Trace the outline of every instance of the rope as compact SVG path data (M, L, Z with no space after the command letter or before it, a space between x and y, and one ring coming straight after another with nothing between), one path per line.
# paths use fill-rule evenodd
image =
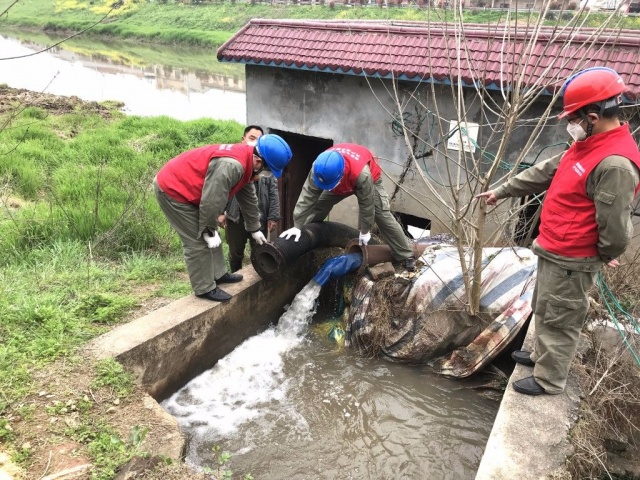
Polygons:
M617 329L624 341L628 349L633 356L639 367L640 365L640 357L639 353L635 351L628 339L628 333L626 330L617 319L617 315L622 315L638 334L640 334L640 326L634 318L624 309L606 283L600 271L597 276L597 283L600 295L609 313L610 318L612 319Z

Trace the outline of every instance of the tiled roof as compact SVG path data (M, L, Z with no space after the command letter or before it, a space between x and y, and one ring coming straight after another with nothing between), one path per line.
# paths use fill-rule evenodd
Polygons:
M602 65L615 69L623 78L629 89L629 97L640 96L640 32L631 30L564 29L547 27L534 31L532 26L464 25L463 43L459 25L416 22L280 20L253 19L217 50L217 56L220 61L232 62L336 73L445 83L461 81L466 86L478 80L491 89L520 78L524 88L542 77L550 92L561 86L564 80L576 69Z

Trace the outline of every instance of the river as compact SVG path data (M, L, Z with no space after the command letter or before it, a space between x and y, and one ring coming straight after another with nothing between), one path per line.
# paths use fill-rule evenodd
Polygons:
M10 31L0 33L0 82L12 87L65 96L75 96L88 101L116 100L125 103L123 111L130 115L151 116L165 115L181 120L191 120L205 117L221 120L234 120L242 124L246 124L246 103L244 66L218 63L214 49L143 45L135 42L113 41L107 43L85 39L72 39L43 53L45 48L58 42L62 38L39 34Z

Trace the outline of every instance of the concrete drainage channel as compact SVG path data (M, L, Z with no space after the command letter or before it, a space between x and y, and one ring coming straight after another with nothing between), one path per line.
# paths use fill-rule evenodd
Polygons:
M243 269L245 280L241 283L225 287L235 297L227 304L213 304L191 296L185 297L113 330L89 343L88 350L98 358L113 357L131 371L150 396L145 402L150 411L163 426L163 449L157 453L176 459L181 458L186 445L176 420L163 410L154 399L164 399L199 374L211 368L243 341L268 327L271 322L278 319L284 307L309 281L327 256L326 251L315 250L306 254L284 271L277 282L264 282L251 267ZM503 397L476 476L476 480L539 479L563 472L566 457L571 453L567 439L569 430L577 417L579 391L574 379L570 378L566 393L554 396L529 397L516 393L511 386L513 380L529 375L528 367L516 366ZM533 321L524 344L525 348L532 343Z

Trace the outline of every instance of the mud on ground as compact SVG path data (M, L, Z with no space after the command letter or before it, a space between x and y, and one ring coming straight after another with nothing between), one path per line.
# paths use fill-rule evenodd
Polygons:
M75 96L67 97L54 95L46 93L36 92L23 89L16 89L0 84L0 115L13 112L18 112L27 107L35 107L43 109L52 114L58 115L81 112L98 114L105 118L110 118L113 114L112 108L120 108L124 107L124 103L120 102L108 102L100 103L93 101L84 101Z
M132 393L122 397L111 387L97 387L92 384L96 376L96 359L82 354L78 354L60 360L35 373L30 395L20 403L12 406L3 416L13 434L13 445L0 446L0 478L25 479L58 478L90 479L95 477L93 456L89 452L89 445L98 431L104 431L105 427L125 442L131 443L133 431L145 429L146 433L136 452L141 456L155 458L146 469L135 474L135 478L154 480L192 480L196 473L181 462L166 463L169 451L175 451L175 445L180 443L174 423L150 397L139 387L135 387ZM170 302L170 300L154 297L141 304L141 308L131 313L131 320ZM10 457L23 459L22 468L17 467ZM68 476L55 476L68 471ZM6 472L10 477L1 477Z

